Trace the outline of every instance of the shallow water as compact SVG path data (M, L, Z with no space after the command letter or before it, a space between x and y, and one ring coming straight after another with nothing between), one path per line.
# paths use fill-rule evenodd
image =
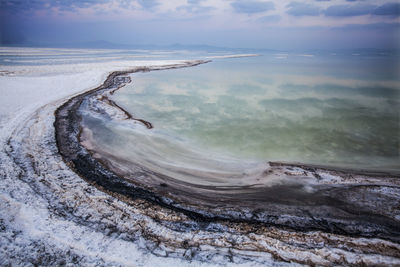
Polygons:
M364 130L363 124L378 123L387 129L376 128L377 134L393 134L398 129L382 118L396 121L397 113L382 105L390 97L375 93L391 89L369 89L370 80L349 79L346 72L336 77L315 74L317 64L299 60L304 69L293 74L282 74L282 69L269 63L270 71L262 70L263 64L252 64L251 59L241 59L237 65L224 59L207 65L188 68L180 72L167 70L139 75L132 74L134 83L114 94L116 88L129 81L129 77L109 75L109 86L70 102L83 118L79 141L86 149L73 151L75 140L66 127L64 138L66 160L77 167L77 171L94 183L107 190L131 198L141 197L172 209L178 209L186 215L207 220L227 220L274 224L303 231L312 229L368 236L374 232L385 238L398 238L398 213L393 211L396 201L398 175L371 171L398 172L397 159L390 143L385 145L378 156L361 153L372 146L355 131ZM271 160L298 161L302 164L284 164L267 162ZM302 81L300 93L293 92L294 82ZM387 86L396 81L372 80L375 84L383 83ZM131 119L118 105L130 111L135 119ZM332 141L341 144L327 152ZM332 165L328 168L308 166L312 164ZM129 92L122 101L118 101L122 92ZM393 89L394 102L397 106L397 92ZM342 171L343 168L361 169L361 172L352 170ZM247 63L251 70L240 71ZM289 69L297 65L295 61L288 65ZM303 73L312 72L311 76L299 75ZM376 142L377 135L368 140ZM383 114L378 122L376 114ZM357 112L360 107L368 112ZM372 131L367 128L365 136ZM229 66L242 66L236 69ZM149 120L155 128L149 126Z
M155 128L150 130L111 120L101 120L91 125L96 128L94 138L107 149L123 157L149 162L154 167L165 168L165 164L183 168L194 165L198 168L207 168L211 166L213 170L254 169L260 162L271 161L295 162L362 169L400 170L399 157L399 83L396 60L385 56L286 55L268 55L251 58L217 59L210 63L191 68L132 74L133 82L114 94L112 99L136 117L151 122Z

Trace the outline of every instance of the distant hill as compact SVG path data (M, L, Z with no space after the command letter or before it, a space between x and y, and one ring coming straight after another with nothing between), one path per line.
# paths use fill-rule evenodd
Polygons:
M64 48L74 48L97 49L135 49L158 50L184 50L197 51L220 52L228 51L231 52L258 52L262 51L267 52L276 52L276 50L264 49L238 48L234 48L214 46L203 44L181 44L177 43L168 45L140 44L120 44L107 41L103 40L96 40L98 41L82 42L58 43L43 43L25 42L22 44L9 44L12 46L17 46L21 47L25 46L34 47Z
M347 49L317 49L285 50L264 49L248 48L235 48L215 46L203 44L182 44L178 43L167 45L143 44L120 44L102 40L96 40L98 41L82 42L58 43L39 43L27 42L15 44L12 43L8 44L3 44L0 46L29 47L67 48L98 49L122 49L161 50L177 50L200 51L214 52L264 54L286 53L294 55L306 53L312 55L326 55L349 56L400 56L400 49L383 49L369 48Z

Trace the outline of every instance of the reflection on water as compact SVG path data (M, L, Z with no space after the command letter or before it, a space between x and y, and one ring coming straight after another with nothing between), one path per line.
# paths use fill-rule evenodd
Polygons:
M211 151L244 159L289 161L360 168L399 169L399 82L396 72L395 60L385 57L298 57L294 56L282 59L271 56L264 56L255 58L229 59L217 60L211 63L193 68L164 71L133 75L133 83L120 90L113 96L114 100L137 117L151 122L157 131L173 140L178 138L204 151ZM131 128L122 143L134 142L139 133ZM117 145L112 137L108 146ZM111 131L118 133L118 128L113 125Z

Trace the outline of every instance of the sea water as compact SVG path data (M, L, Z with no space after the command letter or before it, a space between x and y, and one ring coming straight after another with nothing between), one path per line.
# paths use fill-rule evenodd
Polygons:
M320 55L280 53L264 55L257 57L215 59L211 62L197 67L132 74L133 82L114 94L112 99L135 117L151 122L155 128L151 130L139 128L119 127L117 122L111 121L101 125L107 134L97 141L106 143L108 147L117 153L121 152L126 157L137 157L138 152L143 157L159 155L162 160L169 158L177 167L195 152L197 160L228 156L243 161L275 161L294 162L360 169L400 170L399 151L400 132L399 119L399 81L397 60L385 55L361 55L357 54L343 55L328 54ZM147 148L139 148L139 142Z

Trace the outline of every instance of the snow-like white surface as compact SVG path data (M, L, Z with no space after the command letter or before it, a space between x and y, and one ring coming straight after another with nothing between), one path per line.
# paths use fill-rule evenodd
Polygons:
M162 246L149 250L147 241L134 233L128 233L130 229L135 229L137 221L145 220L147 227L167 238L171 231L160 226L150 219L129 210L126 204L109 196L86 183L66 166L58 154L55 144L53 123L55 109L73 95L96 87L103 82L111 71L128 69L138 66L160 65L178 63L178 61L111 61L106 63L92 64L74 64L34 66L0 66L0 145L0 265L12 265L49 264L56 265L71 263L82 265L163 266L210 266L202 261L181 259L174 257L165 257L168 250L164 250ZM126 237L109 235L107 226L113 228L113 222L120 222L120 227L126 228ZM123 211L135 218L131 221L117 217ZM86 223L83 219L89 215L93 223ZM109 203L117 206L118 210L110 210ZM248 264L231 262L236 266L243 266ZM189 238L193 235L188 232L189 236L182 234L181 238ZM73 210L72 214L68 213L64 214L66 208ZM11 51L17 54L24 50L17 49ZM24 53L35 53L34 49L29 49ZM217 261L224 262L222 255ZM105 227L102 232L98 227ZM211 265L217 264L213 259ZM128 239L134 237L134 242Z
M17 177L21 170L9 159L7 142L11 138L19 139L15 135L24 128L26 123L34 117L37 121L42 119L43 126L50 127L54 120L52 114L57 106L61 104L66 97L96 87L104 81L109 72L139 66L171 64L173 61L159 61L143 62L112 62L106 64L82 64L74 65L18 67L10 66L0 66L0 70L9 72L13 74L0 76L0 142L2 148L0 152L1 163L0 168L0 215L2 227L6 227L7 231L0 235L0 255L13 255L17 257L23 254L33 262L37 261L38 254L34 247L43 246L50 254L69 249L77 254L77 259L84 255L96 262L102 262L106 264L120 264L128 266L142 265L151 266L158 266L175 265L178 260L159 257L140 251L135 243L109 237L99 232L53 215L49 203L39 195L28 184ZM8 259L0 256L0 265L7 264L25 265L27 259ZM99 198L108 198L104 193L97 192ZM74 176L66 167L63 174ZM45 113L40 116L34 113L39 110ZM57 164L49 159L48 164ZM92 264L89 259L85 264ZM37 132L38 137L43 133ZM86 184L82 180L79 184ZM80 179L75 175L74 179ZM50 129L41 129L45 131Z
M111 62L33 66L0 66L0 256L0 265L24 266L35 265L60 265L64 264L114 266L265 266L299 265L291 261L312 262L318 265L330 265L332 261L347 262L351 264L400 264L400 260L393 256L400 248L398 244L378 239L369 240L316 232L298 233L278 229L271 227L260 233L251 232L243 236L232 227L215 224L201 230L175 231L168 227L168 216L164 225L147 216L143 207L127 204L99 190L87 183L69 169L58 154L54 138L54 111L69 97L80 92L97 87L111 71L127 69L137 66L170 64L176 61L109 61ZM4 53L46 53L47 50L23 49L0 49ZM384 255L377 255L375 250L368 248L367 243L372 247L382 247L389 252ZM202 245L184 248L178 246L184 240ZM63 50L51 50L55 53L68 53ZM159 242L150 241L155 237ZM158 212L150 209L149 213Z
M233 54L229 55L215 56L209 56L205 58L212 59L218 59L229 58L233 58L250 57L256 57L261 55L259 54Z
M0 116L5 117L9 115L14 116L16 112L24 110L34 110L42 105L78 92L87 90L95 87L102 83L110 72L117 70L123 70L132 68L138 66L144 66L170 64L176 63L179 61L115 61L96 63L66 64L37 66L12 66L0 65L0 92L1 96L0 103Z

